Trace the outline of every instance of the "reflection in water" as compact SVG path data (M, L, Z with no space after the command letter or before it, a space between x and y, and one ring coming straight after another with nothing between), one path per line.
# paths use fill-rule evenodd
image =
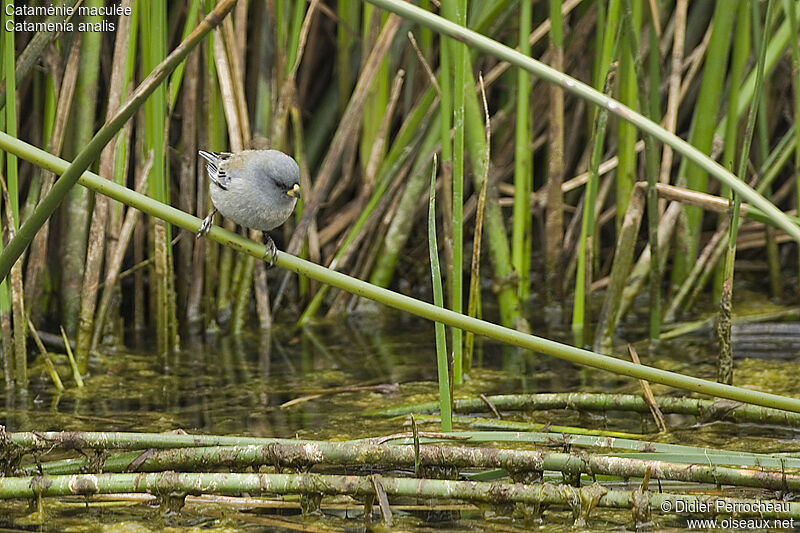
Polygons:
M41 367L33 367L30 392L6 390L2 407L8 431L45 430L167 431L181 429L188 432L279 437L352 438L398 431L398 421L365 420L355 415L361 410L435 399L437 391L433 324L395 312L389 312L353 314L337 322L322 322L297 331L292 325L276 326L269 332L234 337L227 335L186 336L182 340L183 349L162 362L145 350L132 353L108 352L92 360L92 371L82 391L65 381L69 389L57 394ZM639 393L637 380L579 367L558 359L490 342L480 337L476 339L475 366L466 382L455 390L457 395L586 391ZM654 353L641 349L643 363L702 377L714 376L712 347L706 339L662 343ZM758 389L786 393L796 392L774 376L795 376L794 361L763 362L748 370L748 360L737 362L737 378ZM526 419L553 423L612 427L621 431L640 431L643 425L641 417L570 413L530 413ZM397 383L399 388L352 392L332 391L336 388ZM556 339L569 337L567 330L550 330L546 335ZM68 376L65 357L56 357L62 377ZM656 394L675 394L670 389L656 387Z
M68 390L56 393L42 367L33 367L31 391L5 390L2 411L8 431L76 430L158 432L180 429L192 433L333 439L370 437L406 431L403 419L364 418L358 414L368 409L435 400L437 391L433 324L388 311L381 314L355 315L338 322L324 322L295 331L292 325L276 326L269 332L239 336L215 335L183 337L183 349L164 362L145 349L133 353L109 352L91 361L91 374L80 391L65 379ZM476 338L474 368L463 385L456 388L457 397L497 394L583 391L639 393L638 381L580 367L561 360ZM756 426L739 427L725 422L695 428L693 419L671 415L672 433L662 438L686 444L769 451L794 434ZM122 519L143 524L142 528L168 524L159 512L118 505L102 515L84 503L53 499L48 502L48 513L61 526L71 521L78 527L91 529L101 522L114 528ZM714 376L714 346L705 338L661 343L655 351L641 350L643 363L703 377ZM652 427L647 414L541 411L511 414L505 419L523 422L639 432ZM793 360L771 361L746 359L737 361L737 384L787 394L797 394L797 365ZM338 518L331 509L320 524L327 530L351 530L362 507L353 506ZM172 517L181 526L202 524L205 530L221 526L201 516L210 510L206 504ZM26 504L13 502L0 515L0 527L19 527L27 518ZM437 530L461 531L475 520L491 520L491 516L461 510L461 519L446 524L437 522ZM546 523L549 529L571 530L569 513L551 512ZM411 512L397 516L398 523L408 522L407 529L420 530L429 527ZM622 528L629 514L615 521L613 513L603 512L606 528ZM227 529L240 527L261 515L244 512ZM564 341L571 333L544 328L547 337ZM66 358L55 356L61 376L68 376ZM674 390L654 385L656 394L676 394ZM341 392L338 388L363 385L366 390ZM399 387L366 387L397 383ZM479 528L487 522L481 521L471 527ZM310 520L292 516L303 524ZM278 516L270 510L269 521ZM285 510L295 516L297 509Z
M331 430L337 418L352 418L354 410L405 401L402 397L388 398L377 392L326 395L282 409L281 405L302 395L320 393L335 387L387 383L409 383L408 394L435 394L436 366L432 324L393 313L353 315L347 320L319 324L299 330L277 326L270 332L235 337L226 335L187 336L182 339L182 350L161 361L146 350L131 352L106 352L91 361L91 372L82 391L67 383L67 390L58 395L41 368L33 367L31 391L6 391L3 408L8 430L78 430L165 431L179 428L188 431L289 437L299 433L314 435ZM510 391L567 390L577 385L575 368L570 364L509 347L498 346L477 338L474 377L465 384L465 393L474 385L485 394ZM342 429L346 435L371 433L361 422ZM67 377L66 358L55 356L61 376ZM500 370L488 378L487 370Z

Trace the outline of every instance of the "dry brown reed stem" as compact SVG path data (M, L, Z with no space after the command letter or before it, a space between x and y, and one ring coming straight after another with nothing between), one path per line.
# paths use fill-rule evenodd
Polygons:
M659 183L657 189L660 198L667 200L671 200L678 201L687 205L696 206L708 211L720 213L726 213L729 209L729 200L718 196L700 192L681 187ZM742 202L740 210L741 216L746 216L749 211L749 205Z
M488 104L486 98L485 83L482 75L479 71L478 77L484 113L485 151L484 152L485 164L475 212L475 221L473 237L473 247L471 259L471 270L468 295L467 315L478 318L481 314L480 287L480 259L482 244L483 223L485 211L489 177L489 162L491 158L491 121L488 109ZM463 371L467 373L471 370L474 350L474 333L467 331L465 335L465 340Z
M729 220L725 219L720 225L706 244L694 263L686 279L681 285L670 303L668 310L664 317L664 322L673 322L676 318L677 313L680 306L684 305L688 298L693 299L689 292L694 292L692 287L699 287L702 289L703 284L697 283L697 279L700 274L707 266L709 262L716 264L724 251L724 242L723 238L727 235Z
M302 218L294 232L287 248L288 253L297 254L310 222L316 215L329 188L341 155L346 145L350 143L354 133L360 125L363 106L376 73L402 21L397 15L391 14L387 20L365 64L347 107L343 115L320 169L312 191L307 194L308 199L304 204L304 210Z
M598 329L595 337L594 350L600 353L610 353L612 346L612 338L617 323L616 319L620 305L621 297L628 278L633 258L636 239L644 212L647 186L646 182L637 182L633 187L623 221L620 227L615 249L609 283L598 319Z
M584 185L588 180L589 172L586 171L562 183L562 192L568 192ZM598 176L602 176L614 170L618 165L618 156L614 155L601 163L598 168ZM537 191L534 195L533 201L537 203L544 204L544 196L541 191ZM635 153L640 153L644 148L644 140L639 140L634 146Z
M576 212L567 228L562 246L562 261L567 264L566 273L563 279L562 292L567 293L570 289L569 285L574 278L577 266L577 262L580 245L580 234L583 204ZM603 179L599 187L595 204L595 213L601 213L602 206L605 204L613 183L612 174L608 174ZM587 265L592 265L591 256L591 247L587 242L587 251L589 251L587 258ZM591 288L591 276L587 276L587 289ZM581 201L585 201L585 193ZM599 231L599 223L595 229Z
M700 68L703 64L706 56L706 51L709 45L711 37L712 26L709 26L701 42L686 59L685 63L689 66L688 70L682 81L679 94L679 102L683 100Z
M546 277L545 288L547 299L551 301L561 301L562 276L559 267L560 250L563 239L563 195L562 186L564 171L564 96L563 89L554 83L549 89L548 144L548 153L547 196L545 230L545 273ZM557 70L564 71L564 51L562 46L555 46L551 40L550 46L551 60L551 66Z
M202 55L200 50L195 50L187 59L187 67L184 73L184 82L182 104L184 119L193 123L192 127L198 139L190 142L196 148L201 139L208 143L209 135L208 128L197 128L197 109L207 109L208 90L201 90L201 61ZM196 239L193 245L191 263L191 272L188 283L186 302L186 321L189 328L194 328L203 321L203 296L206 277L207 246L217 246L206 239ZM192 159L191 167L194 173L189 174L189 168L182 169L187 173L186 179L190 182L194 182L194 186L189 185L189 189L195 191L194 202L194 213L201 218L206 215L208 210L207 185L208 178L204 165L197 165L197 156L195 150L185 156ZM191 94L187 93L191 87Z
M329 260L329 268L342 271L344 266L348 264L353 254L357 251L359 246L369 234L369 230L377 227L380 220L390 204L401 185L405 182L407 174L410 168L410 163L406 163L393 177L391 182L364 224L361 230L353 239L347 249L337 262L334 257ZM337 244L337 251L342 245L344 236Z
M422 52L419 48L412 32L408 31L407 36L411 44L415 51L418 60L422 65L428 78L431 82L432 86L436 91L437 95L441 98L441 89L438 83L438 81L429 63L426 61Z
M77 333L75 355L78 361L84 359L89 349L91 341L97 301L97 295L105 251L105 242L109 203L109 199L104 195L95 195L95 202L90 226L82 287L81 302ZM121 104L123 79L125 75L125 66L130 37L130 16L119 15L119 30L116 37L113 59L106 120L111 120ZM100 176L108 180L112 180L117 143L113 140L102 149L100 160ZM131 0L124 0L123 7L129 6Z
M318 238L319 246L325 246L333 240L355 220L363 209L362 205L356 201L352 201L335 215L331 220L327 221L325 226L322 230L318 232Z
M655 399L655 397L648 381L639 379L639 383L642 389L644 402L648 405L657 426L662 433L667 432L668 430L664 417ZM641 364L638 354L634 347L629 344L628 349L629 354L633 362L637 364Z
M356 85L320 168L312 190L306 192L303 207L303 214L286 248L289 254L298 254L311 224L326 197L340 159L345 149L349 145L361 123L363 108L373 80L394 37L402 22L401 18L394 14L390 14L380 34L365 63ZM278 306L291 273L287 272L284 276L274 306Z
M272 120L273 124L270 134L270 140L274 148L283 149L286 126L290 112L296 104L296 80L297 72L303 56L312 20L318 5L318 0L312 0L304 18L299 37L296 61L289 72L285 79L283 79L283 72L279 70L280 62L276 62L275 79L281 80Z
M221 39L216 40L214 44L219 43L225 47L223 55L226 60L227 71L230 77L228 81L233 98L231 100L235 110L238 124L239 135L241 142L241 149L247 149L251 147L251 132L244 86L245 75L242 62L236 52L236 39L233 29L233 23L229 17L223 21L217 32ZM217 52L215 47L215 61Z
M246 116L241 116L241 111L243 102L239 102L239 91L234 87L241 84L238 74L232 67L229 61L231 56L227 53L228 46L225 41L225 34L220 30L216 30L215 35L213 53L215 65L218 73L217 78L219 84L222 105L225 116L228 131L230 152L238 152L244 150L249 139L249 130L245 133Z
M656 0L649 0L649 6L653 20L653 27L656 33L656 36L660 38L661 36L661 25L658 7Z
M393 80L391 93L384 113L376 133L375 142L370 153L361 189L356 199L352 202L346 214L348 219L347 226L354 220L363 209L373 191L375 178L383 155L389 129L399 97L405 73L401 68ZM330 268L339 268L348 263L353 254L358 251L358 244L370 233L370 229L380 227L376 219L382 216L390 206L389 200L394 200L396 189L400 186L396 176L391 190L384 191L384 196L374 210L370 218L375 224L368 223L363 225L358 236L348 247L335 266L331 261ZM335 315L334 310L342 310L350 295L338 290L338 294L327 315ZM337 253L343 244L344 236L337 244ZM351 274L356 273L357 263L351 270ZM337 215L333 219L333 223L341 216Z
M762 228L758 228L752 232L745 232L740 229L740 234L737 240L737 250L744 250L765 247L767 242ZM778 231L775 236L776 243L780 244L787 243L792 241L792 237L785 233ZM737 260L737 269L739 264Z
M233 17L236 28L232 34L234 38L232 41L237 59L239 65L245 65L246 51L247 26L248 20L248 6L249 2L238 2L234 10ZM234 27L232 23L231 28Z
M406 177L411 167L411 162L407 162L395 175L392 182L387 188L360 231L349 245L348 250L335 265L340 272L345 265L350 263L354 254L358 254L355 263L350 269L351 275L355 277L366 277L370 273L363 270L364 264L368 261L373 261L388 227L387 216L392 214L399 203L400 197L399 193L407 181ZM333 303L326 314L328 318L334 317L345 309L347 302L351 300L351 294L345 291L339 291ZM374 236L372 243L364 241L370 234Z
M180 112L182 116L181 125L183 148L180 154L180 168L178 179L181 193L177 199L177 205L183 212L205 215L196 211L195 207L196 199L197 145L197 133L198 85L199 51L193 51L186 59L182 83L183 87ZM194 239L184 238L178 243L177 258L176 290L179 304L178 315L183 318L188 316L191 281L195 267L192 260L192 252L194 245ZM198 268L202 268L202 261L198 261L200 264ZM199 273L198 279L202 279L202 273Z
M222 105L228 132L230 151L238 152L251 147L251 135L244 86L244 76L238 52L231 19L227 17L215 33L213 53L221 96ZM227 308L230 295L233 294L233 319L231 331L239 332L244 325L243 308L249 294L250 284L255 263L255 258L236 253L237 264L233 271L233 277L230 281L230 291L228 291L228 277L225 278L226 284L220 283L220 288L217 305L218 309ZM234 261L234 254L226 250L222 254L228 266ZM248 232L250 239L260 239L260 232L252 230ZM232 222L226 220L225 225L232 228L236 226ZM267 298L266 294L259 294L257 298Z
M304 54L305 48L307 42L312 20L317 8L319 7L319 0L311 0L309 7L304 18L299 37L296 57L296 61L289 74L289 78L294 85L296 78L298 69Z
M22 261L17 261L12 267L10 274L10 290L13 324L13 360L15 361L14 380L17 384L26 387L28 382L26 336L27 322L23 300L24 296L22 270ZM19 222L14 219L9 195L4 176L0 173L0 187L6 207L5 211L7 223L7 233L9 241L14 238ZM4 338L3 345L4 358L7 362L11 357L11 351ZM2 239L2 233L0 233L0 239ZM3 334L7 333L4 329Z
M667 109L663 121L664 128L673 133L676 129L678 109L680 100L681 73L683 60L686 22L686 16L688 0L677 0L674 14L675 27L673 39L671 62L671 70L668 83ZM659 181L663 183L669 183L673 156L673 148L664 143ZM666 203L660 201L659 212L663 212Z
M379 165L382 160L391 123L400 94L405 74L404 70L400 69L396 74L393 81L389 99L377 131L375 139L366 167L364 177L363 186L359 193L360 204L367 200L373 189Z
M109 251L109 256L106 268L106 276L100 299L98 303L90 347L90 351L95 350L99 343L114 288L120 276L123 261L138 218L139 211L129 206L125 213L123 224L119 233L119 237ZM136 192L142 192L147 183L153 163L153 153L151 149L143 166L137 170L135 188Z
M140 269L134 273L133 318L133 330L134 338L137 343L141 341L141 337L146 329L146 322L145 317L148 312L145 305L145 284L143 274ZM143 218L139 217L134 224L133 245L134 264L139 264L145 260L145 243L146 233L145 224Z
M680 224L685 224L685 217L680 216L683 210L681 202L671 202L660 219L658 234L658 246L665 252L659 255L659 268L663 271L667 257L666 249L671 242L675 231ZM625 288L617 319L618 322L628 311L636 294L640 291L648 275L649 263L651 259L649 245L645 246L631 273L629 282ZM712 158L716 159L720 153L719 147L715 145L712 149ZM657 190L661 190L661 185L657 185Z
M156 347L159 357L165 357L177 344L171 335L169 313L169 298L171 281L173 278L171 274L170 263L166 251L168 244L166 223L162 220L156 218L152 223L154 254L154 273L157 281L155 289L150 285L150 294L155 296L155 302L151 301L151 309L155 306L156 324ZM80 356L77 361L81 361Z
M11 354L13 350L11 343L13 335L11 325L11 320L10 313L6 312L0 312L0 348L3 354L3 365L5 382L7 388L13 387L15 370L14 370L12 357L6 354Z
M64 386L56 369L52 362L46 349L40 338L36 329L30 320L30 318L27 318L27 326L41 356L48 372L50 375L56 390L60 391L64 390Z
M71 110L74 91L76 87L80 54L80 39L76 39L70 51L59 91L57 106L52 133L48 145L48 152L60 156L65 135L65 126ZM25 278L27 280L25 298L32 318L35 324L40 312L40 303L43 290L44 271L46 266L47 248L49 233L49 219L43 225L32 242ZM44 170L41 175L42 183L40 194L41 199L49 192L56 176L52 172Z

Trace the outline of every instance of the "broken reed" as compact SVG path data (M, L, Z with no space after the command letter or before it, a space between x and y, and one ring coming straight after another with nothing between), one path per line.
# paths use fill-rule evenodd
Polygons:
M594 507L631 508L637 495L628 491L610 490L598 483L586 484L580 489L552 482L528 484L517 479L512 483L498 477L516 479L534 472L546 473L559 472L571 476L587 473L625 479L644 478L638 492L646 510L664 511L678 505L703 505L716 514L736 512L747 516L800 517L798 506L787 502L683 495L679 492L681 485L671 486L671 492L648 492L647 480L651 477L677 482L706 483L782 490L800 486L800 478L784 471L792 460L732 451L728 456L683 446L641 442L651 450L646 459L594 454L586 450L576 453L471 447L428 442L410 447L409 438L388 443L381 439L335 442L130 433L70 433L5 433L4 446L17 458L13 468L37 472L37 477L7 476L0 481L0 499L127 492L162 493L208 493L238 495L243 492L270 494L324 494L372 495L378 482L389 495L452 499L498 503L523 502L570 506L574 498L591 499ZM471 470L465 481L406 478L379 475L361 476L335 474L337 466L376 465L393 470L421 465ZM106 452L102 459L102 473L78 474L78 470L87 468L87 456L49 461L35 450L51 451L63 447L102 450ZM674 448L716 463L772 465L773 470L734 468L716 465L704 466L664 462L659 448ZM307 469L317 465L326 467L326 474L306 473L208 473L201 470L222 468L234 470L266 467ZM18 461L30 453L37 453L36 463L25 465ZM111 451L138 449L149 448L148 454ZM493 480L481 481L483 475L491 475ZM115 473L132 469L135 473ZM562 444L570 437L561 435Z

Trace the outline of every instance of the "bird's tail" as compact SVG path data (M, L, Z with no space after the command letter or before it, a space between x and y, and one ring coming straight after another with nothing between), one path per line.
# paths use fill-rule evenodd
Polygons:
M203 150L199 150L199 155L207 161L207 170L212 179L216 178L218 171L218 165L220 158L220 154L214 152L210 152Z
M218 153L199 150L199 155L207 161L206 169L211 181L222 189L227 191L227 178L223 171L219 168L220 162L228 158L232 154L225 152Z

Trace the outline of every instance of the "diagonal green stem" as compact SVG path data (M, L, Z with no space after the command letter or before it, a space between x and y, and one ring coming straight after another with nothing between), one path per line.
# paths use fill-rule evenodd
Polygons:
M614 357L606 356L473 318L375 286L281 251L275 262L277 266L426 319L439 322L529 350L554 356L574 363L707 395L800 413L800 399L793 398L731 386L634 363ZM77 181L82 185L194 233L200 228L201 220L174 207L165 204L104 179L94 173L86 172ZM14 153L56 173L64 172L69 165L66 161L29 145L0 131L0 149ZM213 240L262 259L266 251L265 246L213 225L207 237Z

